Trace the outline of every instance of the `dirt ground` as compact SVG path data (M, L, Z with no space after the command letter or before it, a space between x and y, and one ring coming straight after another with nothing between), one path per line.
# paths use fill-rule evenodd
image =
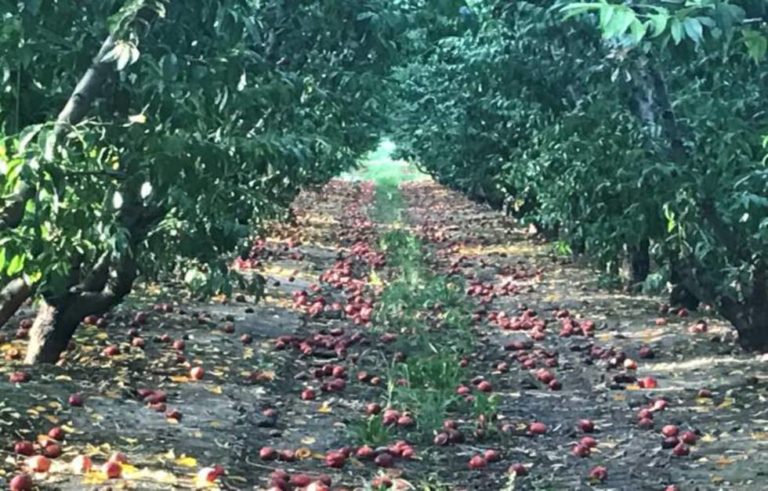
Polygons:
M435 273L464 275L479 320L473 328L478 343L467 361L468 387L476 376L490 381L499 400L494 433L482 439L469 436L464 443L440 447L399 430L393 438L410 442L416 454L385 469L353 455L360 442L354 431L368 403L386 398L386 369L395 351L359 310L376 303L383 279L399 274L383 262L377 239L391 224L374 222L375 190L371 184L334 181L321 192L301 194L295 205L297 224L275 226L240 267L267 276L267 297L256 304L247 294L193 303L171 286L148 285L106 319L106 327L82 326L60 365L25 367L20 362L27 341L14 338L13 330L32 313L28 311L5 327L0 364L0 487L26 467L26 457L15 454L14 444L21 440L35 442L35 454L43 451L50 428L62 427L61 452L47 473L33 473L35 484L46 490L125 489L267 489L274 471L331 477L334 489L369 489L375 476L389 475L401 489L536 490L662 490L673 484L681 490L768 490L768 418L766 358L741 352L727 324L704 312L659 314L660 299L600 289L594 271L553 255L551 246L531 238L507 218L428 181L403 185L406 227L428 243ZM663 447L662 429L669 424L694 433L686 455L675 456L672 449ZM114 452L123 452L128 460L121 479L107 479L98 468ZM593 421L595 446L586 457L575 456L572 449L586 434L577 426L582 418ZM499 451L500 460L476 471L468 467L469 458L490 448ZM78 455L90 455L96 470L83 475L74 473L69 462ZM327 466L327 452L347 447L353 453L340 469ZM324 366L342 366L344 387L329 388ZM197 478L200 469L220 465L227 472L210 484ZM641 428L637 412L654 406L651 428ZM313 301L302 303L302 291L325 302L320 312L311 312ZM11 372L28 372L28 382L10 383ZM604 467L608 475L602 480L587 477L596 466ZM357 379L362 370L385 381L377 384ZM456 414L459 427L473 427L469 415ZM263 447L273 447L281 458L264 460ZM562 386L552 391L543 381L553 374ZM544 434L531 435L534 420L546 425ZM524 464L527 475L510 474L512 464ZM204 368L202 380L190 378L191 367ZM69 405L71 394L82 394L83 406ZM350 303L358 306L354 316L343 313ZM643 388L648 376L657 382L657 388ZM107 346L117 346L119 354L104 354Z

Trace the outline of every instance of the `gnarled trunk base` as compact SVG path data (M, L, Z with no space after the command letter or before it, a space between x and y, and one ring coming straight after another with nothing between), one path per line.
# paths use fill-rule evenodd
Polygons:
M61 353L65 351L76 329L84 317L90 313L89 306L66 301L62 306L54 306L44 301L38 311L33 325L30 331L28 348L25 360L26 364L47 363L56 363L59 359Z
M768 319L764 319L764 322L757 324L753 324L749 326L742 326L739 330L739 326L736 326L739 334L738 341L741 347L748 351L756 351L766 353L768 353Z

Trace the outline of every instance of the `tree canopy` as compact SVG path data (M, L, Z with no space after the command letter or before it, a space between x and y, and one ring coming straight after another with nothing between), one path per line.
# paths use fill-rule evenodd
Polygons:
M44 300L35 334L40 346L27 359L54 361L82 317L114 307L129 292L136 277L163 278L179 274L201 293L230 292L232 283L244 281L226 266L232 253L245 249L254 227L283 214L300 189L321 184L349 168L386 133L396 140L406 155L441 182L537 225L564 252L586 255L614 279L624 261L630 264L629 284L657 291L667 284L676 302L712 304L736 326L745 345L768 348L768 288L764 253L768 238L768 202L764 158L767 7L759 0L481 2L408 0L202 0L194 4L161 0L137 0L78 3L47 0L0 2L0 197L0 277L3 281L1 323L29 296Z

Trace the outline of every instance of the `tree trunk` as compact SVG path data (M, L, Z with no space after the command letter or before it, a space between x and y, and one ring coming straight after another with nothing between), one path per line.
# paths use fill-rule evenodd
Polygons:
M762 260L758 260L754 266L752 280L752 291L742 304L736 304L723 310L736 310L738 324L734 323L739 335L739 343L744 349L764 352L768 352L768 267Z
M740 325L734 324L739 335L738 340L740 346L746 350L751 351L768 352L768 319L753 319L751 323L747 325Z
M630 261L630 279L633 286L641 284L646 280L650 272L650 244L648 239L644 239L638 245L629 247Z
M669 297L669 303L673 306L682 306L689 310L697 310L700 301L713 302L714 298L705 288L699 285L690 267L684 265L677 259L672 259L669 264L670 274L670 282L672 286ZM686 266L689 270L683 270Z
M29 343L25 360L25 364L48 363L56 363L62 353L67 347L77 327L86 316L103 314L122 301L130 292L136 277L135 265L131 259L127 259L129 265L121 264L117 269L117 277L112 285L106 286L102 292L70 292L64 298L51 299L45 299L39 309L35 320L29 334Z
M39 309L29 336L29 340L25 363L31 364L38 363L56 363L63 351L65 351L77 327L81 321L90 310L84 305L80 305L69 302L59 307L44 302Z
M76 329L84 317L91 315L101 315L119 303L130 293L139 272L135 259L138 246L145 238L150 229L161 220L165 213L163 208L148 209L138 202L125 202L118 221L130 232L130 240L126 249L117 261L113 261L109 253L104 253L80 283L73 286L64 294L58 297L48 296L40 308L30 333L30 342L25 360L26 364L47 363L55 363L61 354L67 347ZM137 196L138 193L125 193L130 196Z
M23 304L33 293L33 289L23 278L17 278L8 283L0 292L0 328L2 328L5 324L18 310Z

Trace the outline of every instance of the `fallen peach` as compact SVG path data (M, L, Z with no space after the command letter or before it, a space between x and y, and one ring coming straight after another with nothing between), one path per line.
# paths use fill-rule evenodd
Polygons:
M529 432L532 434L542 434L546 433L547 429L545 424L540 422L534 422L529 425Z
M32 479L29 475L25 474L20 474L13 477L9 483L10 491L31 491L33 488L33 483Z
M90 472L92 465L92 461L89 456L81 455L75 457L70 464L72 471L77 474L84 474Z
M597 466L590 470L588 477L592 480L599 481L603 481L607 479L608 473L606 468L602 466Z
M594 432L595 428L594 424L591 420L587 419L583 419L578 421L578 426L580 430L586 433L590 433Z
M104 475L109 479L114 479L119 478L122 474L122 466L120 462L114 461L109 461L103 465L101 469Z
M47 472L50 469L51 463L50 459L44 456L38 455L31 457L26 461L27 465L31 471L41 473Z
M193 367L190 371L190 378L191 378L195 380L202 380L205 374L205 371L203 367L197 366Z
M474 455L470 460L468 465L470 469L475 470L481 469L487 467L487 462L485 458L479 455Z

